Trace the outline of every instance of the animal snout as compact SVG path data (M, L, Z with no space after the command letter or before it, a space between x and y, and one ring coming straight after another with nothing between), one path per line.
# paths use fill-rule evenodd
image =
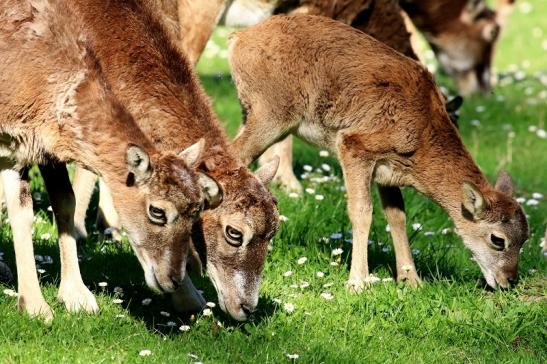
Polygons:
M507 277L507 280L510 286L514 286L518 284L518 276L516 275L511 276Z
M182 281L180 277L176 275L171 275L170 278L172 285L175 290L179 288L181 285L181 281Z
M249 316L256 311L256 306L245 303L246 304L241 304L241 306L240 306L242 310L248 318L248 316Z

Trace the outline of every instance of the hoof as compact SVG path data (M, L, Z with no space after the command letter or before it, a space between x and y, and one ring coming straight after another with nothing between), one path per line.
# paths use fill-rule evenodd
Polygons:
M417 274L414 266L403 266L407 268L398 270L397 275L397 281L405 284L413 288L417 288L421 286L422 285L422 281L421 280Z
M99 308L95 297L83 283L74 284L70 283L66 284L61 283L58 295L58 300L63 303L69 312L77 312L84 311L90 314L98 314Z
M351 294L357 294L361 293L366 289L370 287L370 284L366 283L365 280L361 279L354 279L350 278L346 283L346 290Z
M42 320L44 323L48 324L52 321L54 316L54 312L51 308L43 298L39 298L34 300L30 300L22 296L20 296L18 300L18 306L19 310L26 312L30 317Z

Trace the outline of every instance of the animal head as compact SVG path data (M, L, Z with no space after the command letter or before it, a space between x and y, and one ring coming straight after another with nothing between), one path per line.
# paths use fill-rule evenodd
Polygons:
M204 142L201 140L177 155L170 153L159 153L151 156L139 146L131 145L127 148L126 155L127 174L124 189L111 185L115 203L124 227L127 231L133 248L144 270L146 282L151 289L160 292L173 292L183 279L186 269L186 260L193 225L198 219L200 213L205 206L214 206L215 197L210 191L213 180L204 174L195 172L192 168L202 153Z
M462 188L463 201L461 206L464 222L458 226L458 230L463 239L465 245L470 249L484 276L488 285L494 288L500 287L508 288L510 284L516 283L518 276L518 264L520 249L529 236L527 220L522 209L516 201L511 197L514 189L510 176L506 172L501 172L498 178L494 189L483 192L475 185L465 182Z
M514 0L497 0L497 10L489 9L483 0L469 0L467 4L462 10L459 17L444 26L444 30L428 36L428 40L436 54L442 68L453 77L460 93L465 96L478 91L488 91L492 85L492 79L491 70L496 43L499 37L500 31L505 24L508 16L511 11Z
M274 176L277 170L278 158L262 167L253 174L246 168L242 166L218 175L218 181L223 193L222 202L217 208L204 211L201 216L201 228L194 235L194 243L198 246L202 259L206 264L207 272L217 292L220 307L238 321L246 320L257 306L262 272L269 244L277 229L279 216L275 199L265 186Z

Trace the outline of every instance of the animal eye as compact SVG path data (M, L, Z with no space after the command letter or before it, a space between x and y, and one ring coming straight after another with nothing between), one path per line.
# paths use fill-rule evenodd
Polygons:
M161 225L165 225L167 223L167 219L165 211L163 209L150 205L149 204L148 213L149 219L154 223Z
M225 230L225 234L227 242L231 245L237 247L241 246L243 242L243 233L233 227L229 225L227 225Z
M491 234L490 239L493 246L496 250L500 250L500 251L505 249L505 239L504 239L493 234Z

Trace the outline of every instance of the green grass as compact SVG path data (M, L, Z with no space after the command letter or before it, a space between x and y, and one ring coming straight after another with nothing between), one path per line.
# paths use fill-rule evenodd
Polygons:
M326 197L319 202L312 193L296 199L276 190L282 214L288 218L274 239L266 265L258 313L250 322L238 325L216 308L212 317L183 317L175 315L166 298L155 296L145 287L142 271L128 244L116 244L93 235L82 249L82 271L84 280L97 294L101 312L96 316L68 314L55 300L59 278L59 259L51 213L39 177L32 178L38 218L34 227L36 254L52 256L53 264L41 264L41 278L46 298L53 306L56 316L51 327L30 319L15 309L16 299L1 293L6 288L16 289L12 284L0 288L0 363L56 362L184 362L288 362L287 354L299 354L298 362L503 362L547 362L547 294L546 261L539 244L546 227L547 206L547 141L528 129L533 126L545 129L547 105L547 51L541 46L547 39L547 2L532 0L533 11L525 15L518 8L511 20L498 53L497 68L506 78L491 94L467 99L461 112L460 127L463 139L485 173L492 181L500 168L508 170L514 177L517 187L517 196L529 199L534 191L546 195L537 206L524 205L531 227L531 236L521 255L521 280L516 288L508 291L486 292L480 283L480 271L455 233L441 234L444 228L454 226L443 211L423 197L410 190L405 191L410 236L418 270L426 282L421 289L413 289L391 282L379 283L361 295L349 295L345 291L351 245L343 240L350 237L338 163L331 158L321 158L315 148L298 141L295 150L295 168L299 176L306 164L317 168L324 163L331 165L334 178L329 182L318 184L306 179L303 184ZM202 60L198 69L205 87L214 100L215 109L232 137L239 126L240 110L223 53ZM371 233L370 264L374 273L382 278L393 277L394 256L389 235L385 230L385 221L375 195L375 215ZM5 223L0 230L0 248L8 265L15 267L10 230ZM196 278L209 301L216 301L214 290L206 278ZM192 326L188 333L166 325L168 321ZM214 41L223 49L226 29L215 33ZM515 66L525 71L525 79L513 80ZM112 303L120 294L116 286L123 289L123 304ZM330 252L336 248L343 248L342 256L333 257ZM151 356L139 357L139 350L151 349ZM148 297L153 299L151 306L142 306L141 300ZM416 232L410 227L414 223L422 223L423 229ZM325 291L333 295L332 301L320 297ZM309 259L301 266L296 261L304 256ZM286 312L286 304L295 305L292 313ZM342 233L342 239L329 238L334 233ZM105 289L98 286L101 281L109 282ZM165 317L160 311L169 311L172 317ZM289 270L293 272L288 278L282 274Z

